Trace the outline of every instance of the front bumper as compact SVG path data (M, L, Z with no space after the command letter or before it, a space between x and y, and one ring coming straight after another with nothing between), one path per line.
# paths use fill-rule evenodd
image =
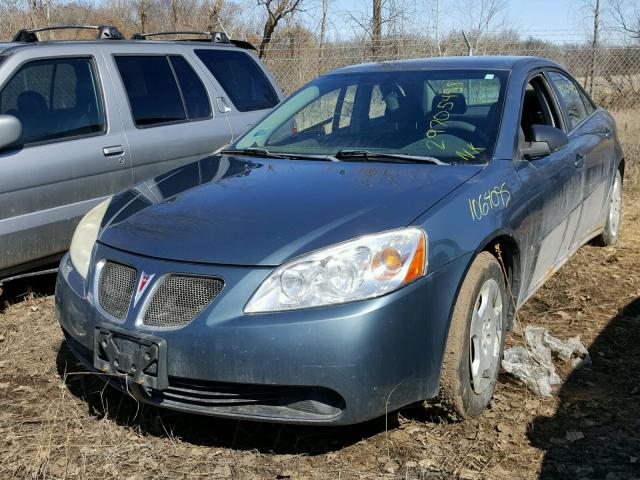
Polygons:
M83 282L66 255L62 260L56 284L56 311L69 345L77 358L90 370L94 367L94 337L100 328L156 338L166 343L166 374L168 385L159 390L139 387L129 381L126 387L110 376L112 383L141 401L173 409L218 416L303 424L351 424L371 419L411 403L436 396L438 390L441 361L453 302L470 257L465 255L411 285L379 298L342 305L294 311L248 315L241 312L247 300L272 269L202 265L166 261L130 254L97 243L93 259L111 259L134 266L138 272L154 272L157 280L167 273L184 273L223 277L225 288L206 309L192 321L181 328L155 330L139 323L140 307L131 307L125 320L117 323L96 306L96 289L93 281Z

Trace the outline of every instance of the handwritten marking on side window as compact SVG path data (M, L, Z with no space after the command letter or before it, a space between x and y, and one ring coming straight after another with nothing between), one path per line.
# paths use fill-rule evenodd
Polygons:
M511 198L511 194L504 181L501 185L497 185L483 193L479 194L477 198L469 198L469 207L472 219L474 221L483 219L492 210L498 209L500 207L506 208L509 204Z

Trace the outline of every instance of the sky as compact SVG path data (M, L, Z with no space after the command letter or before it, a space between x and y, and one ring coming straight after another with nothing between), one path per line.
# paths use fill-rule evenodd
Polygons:
M504 15L507 25L515 27L521 32L523 37L529 36L557 42L572 41L578 42L583 41L588 37L591 26L588 17L588 13L583 6L583 0L509 0ZM330 17L332 21L330 32L343 38L348 37L353 28L354 22L349 19L349 12L354 16L364 17L364 10L370 10L371 0L330 0ZM460 0L440 0L441 31L460 30L468 20L460 7ZM410 5L423 13L426 22L435 0L407 0Z

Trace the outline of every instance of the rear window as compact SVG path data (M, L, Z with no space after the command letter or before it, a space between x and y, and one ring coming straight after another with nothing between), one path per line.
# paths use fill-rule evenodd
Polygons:
M249 55L241 51L232 51L205 49L194 50L196 54L224 89L232 102L239 111L251 111L271 108L278 104L279 100L277 95L263 71Z
M136 125L140 127L147 127L190 120L197 120L211 117L211 107L206 91L202 83L188 63L181 56L139 56L116 56L115 61L121 76L129 101L133 118Z

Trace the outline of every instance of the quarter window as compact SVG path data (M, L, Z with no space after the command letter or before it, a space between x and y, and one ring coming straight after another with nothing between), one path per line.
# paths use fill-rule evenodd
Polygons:
M247 53L240 51L231 51L207 49L197 49L195 53L220 84L238 110L244 112L272 108L279 103L277 95L264 73L256 63Z
M569 122L569 131L577 126L588 114L579 91L574 82L565 75L558 72L549 72L549 78L556 88L561 98L562 103Z
M26 146L38 143L103 133L105 127L104 112L95 69L92 59L86 58L65 58L32 61L22 66L0 92L0 114L7 114L16 116L22 123L22 138L15 144Z

